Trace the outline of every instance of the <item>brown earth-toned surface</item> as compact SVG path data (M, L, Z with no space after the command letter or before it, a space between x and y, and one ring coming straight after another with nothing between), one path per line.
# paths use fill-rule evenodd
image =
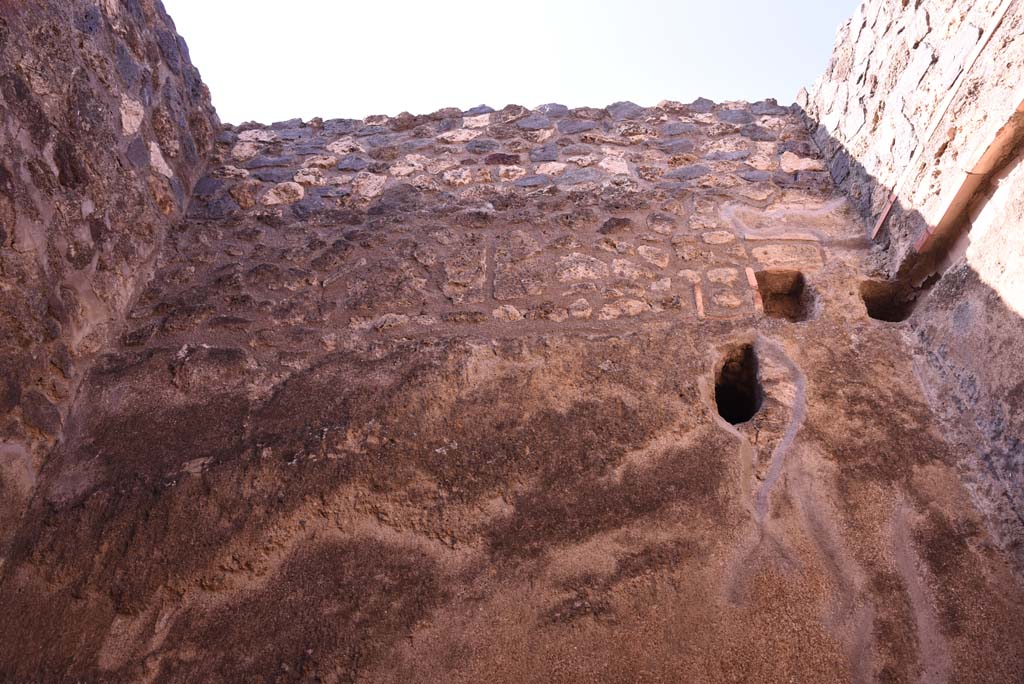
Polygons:
M101 355L79 392L61 444L46 464L0 580L0 672L4 681L645 682L1018 682L1024 679L1024 592L960 481L958 452L944 440L915 377L904 324L869 319L859 295L868 247L861 224L833 186L797 115L775 103L642 107L623 104L600 110L482 111L229 129L219 138L220 158L199 186L187 221L168 236L153 280L134 305L117 348ZM717 378L750 380L755 363L759 388L716 388ZM718 414L757 409L735 427Z

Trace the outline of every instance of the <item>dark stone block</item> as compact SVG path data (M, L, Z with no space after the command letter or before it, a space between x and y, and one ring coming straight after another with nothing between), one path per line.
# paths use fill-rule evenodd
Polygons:
M326 204L322 198L314 195L308 195L301 200L291 205L292 214L297 218L301 220L307 220L318 214L322 214L327 208Z
M176 35L170 31L158 29L155 32L159 49L169 69L176 75L181 75L181 56Z
M323 143L311 141L300 141L295 143L289 147L289 151L295 156L312 155L322 155L327 154Z
M733 150L731 151L720 151L712 152L703 156L704 159L711 161L738 161L746 159L750 156L751 152L750 150Z
M13 192L13 183L11 173L4 164L0 160L0 190L9 193Z
M372 216L393 215L405 215L416 211L424 203L424 192L410 184L403 183L387 187L381 195L368 210L368 215Z
M137 22L141 23L146 21L146 16L140 0L122 0L122 5L132 19Z
M463 116L469 117L476 116L484 114L492 113L496 110L486 105L479 105L463 112Z
M118 73L129 87L134 87L139 80L141 75L141 68L134 58L128 47L123 43L118 41L115 48L115 62Z
M754 141L768 142L777 140L777 134L763 127L756 124L748 124L740 127L740 134Z
M310 129L304 128L291 128L278 131L279 139L288 142L292 142L311 138L312 136Z
M413 140L404 141L399 147L399 155L421 151L430 149L434 144L431 139L411 139Z
M564 105L553 103L549 103L537 107L537 112L548 117L561 117L569 115L569 109Z
M228 195L223 195L205 202L193 202L190 207L189 212L189 217L211 220L218 220L227 218L236 214L240 208L233 198Z
M293 180L295 171L291 169L273 168L264 168L250 171L251 177L264 182L279 183L285 182Z
M77 188L82 186L88 179L87 171L80 159L77 150L67 139L62 139L57 142L54 152L54 159L58 169L58 178L61 185L70 188Z
M539 187L551 185L551 180L548 176L542 175L534 175L521 178L514 181L514 185L521 187Z
M643 115L646 110L638 105L628 101L614 103L607 108L608 113L614 122L615 121L637 118Z
M396 136L388 134L373 134L363 138L362 143L369 151L377 148L389 146Z
M77 12L75 16L74 23L75 28L88 35L94 35L98 33L103 24L103 20L98 7L94 6L89 6Z
M314 187L307 190L308 193L321 198L342 198L347 197L351 194L351 190L343 186L327 185L329 186Z
M444 119L437 124L436 129L436 133L444 133L461 127L461 120L452 118Z
M278 156L264 155L259 155L245 164L246 168L251 169L255 169L279 167L290 167L296 164L295 158L289 155Z
M752 123L754 119L753 115L745 109L725 109L717 112L716 117L721 121L728 123L739 125Z
M768 115L775 116L781 116L785 115L789 112L788 108L778 105L776 100L772 99L768 99L760 102L753 103L750 107L752 113L758 116Z
M222 191L225 186L225 180L209 176L205 176L198 181L195 186L193 191L195 196L201 198L210 198Z
M85 72L79 72L72 82L66 105L66 118L72 130L83 137L75 141L80 145L100 144L99 137L108 131L113 115L104 103L102 97L95 92L89 78Z
M779 153L790 152L802 157L818 157L818 151L816 147L807 140L787 140L779 143L778 148Z
M45 114L37 102L27 82L16 72L12 72L0 76L0 90L7 104L28 130L30 138L35 145L41 146L49 140L51 127Z
M541 130L551 127L551 121L545 116L538 114L534 115L531 115L517 121L516 124L519 128L526 130Z
M711 172L710 168L704 165L697 164L677 168L665 174L664 177L668 179L684 181L698 178L706 175Z
M149 152L145 140L140 136L133 139L129 145L126 155L128 159L136 168L141 169L148 167L149 163Z
M484 154L498 150L500 148L500 144L497 140L480 138L467 142L464 149L468 152L474 154Z
M370 163L369 161L355 154L350 154L341 158L338 162L336 168L341 171L361 171L366 169Z
M195 168L199 166L200 160L193 138L187 129L183 129L180 133L179 137L181 149L181 158L184 164L189 168Z
M688 197L692 191L690 184L686 182L672 181L667 182L661 182L655 185L657 190L669 196L683 198Z
M351 134L361 125L361 121L349 119L331 119L323 122L322 130L326 135L333 136L338 136Z
M558 161L559 155L559 151L556 143L552 141L547 143L543 146L532 149L529 154L529 159L533 162Z
M589 145L581 143L575 143L577 144L567 145L561 149L561 154L567 157L578 156L582 156L592 153L594 148Z
M559 132L569 135L580 133L597 128L599 124L596 121L575 119L568 119L559 122L557 126Z
M517 164L521 161L519 155L513 154L495 153L489 155L484 159L484 163L490 165L512 165Z
M379 125L363 125L353 132L356 137L366 137L378 135L383 135L389 133L389 131L385 126Z
M696 148L696 143L690 139L683 138L661 144L659 149L668 154L672 155L691 154Z
M275 122L268 127L280 133L279 134L288 129L299 129L304 126L304 121L300 118L292 118L292 119Z
M750 167L746 167L735 172L736 176L748 182L759 182L770 181L772 178L772 172L756 169Z
M662 125L660 129L660 135L665 137L686 136L699 135L701 131L701 127L696 124L688 122L669 122Z
M632 219L625 217L611 217L605 221L599 229L599 233L605 235L618 234L630 230L633 224Z
M688 104L686 108L689 112L696 113L708 113L714 110L716 106L715 102L706 98L701 97Z
M605 176L602 172L595 168L587 167L588 168L571 169L556 179L556 185L571 185L588 182L595 182L600 180Z
M830 174L836 184L840 184L844 182L850 174L851 162L849 154L844 150L840 150L831 161L829 165Z

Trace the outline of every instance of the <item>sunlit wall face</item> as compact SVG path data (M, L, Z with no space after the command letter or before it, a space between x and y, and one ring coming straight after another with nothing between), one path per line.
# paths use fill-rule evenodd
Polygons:
M1000 297L1005 306L1020 316L1024 318L1024 165L1019 161L998 179L995 190L974 219L969 236L970 244L966 253L967 261L983 282L993 289Z
M810 84L825 68L838 26L852 14L856 0L740 0L723 4L698 0L638 0L626 4L609 0L522 0L514 2L396 0L386 4L347 0L165 0L224 121L236 123L254 119L265 123L296 117L363 117L370 114L427 113L445 107L467 108L484 103L498 108L512 102L530 107L549 102L598 107L625 99L649 106L665 99L685 101L706 97L719 101L775 98L784 105L793 101L799 88Z

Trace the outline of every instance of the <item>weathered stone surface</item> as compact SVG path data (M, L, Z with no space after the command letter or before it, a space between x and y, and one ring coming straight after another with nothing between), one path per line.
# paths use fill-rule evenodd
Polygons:
M299 183L293 182L284 182L273 186L264 194L260 200L262 204L270 206L293 203L303 198L305 194L304 188Z
M557 127L559 132L567 135L571 135L580 133L598 128L598 123L594 121L573 119L567 119L558 122Z
M879 231L874 269L891 277L904 298L923 302L910 318L916 341L917 368L934 411L944 417L948 438L961 445L972 490L1005 548L1024 549L1024 497L1024 470L1020 456L1024 427L1014 420L1016 383L1003 380L1024 362L1019 332L1024 305L1019 304L1019 266L1007 262L1005 254L1021 254L1016 236L1023 212L1008 197L1019 193L1020 141L1024 135L1020 85L1024 72L1024 17L1015 2L920 2L904 7L876 0L867 0L839 32L829 67L800 102L826 167L864 219L865 232ZM788 142L782 156L783 170L814 174L816 153Z
M958 477L956 455L974 448L942 439L906 346L908 326L871 320L856 295L871 256L847 203L815 161L821 161L796 112L773 103L616 104L608 108L516 107L223 127L205 178L178 185L187 144L171 145L161 115L142 92L154 60L187 54L163 21L154 47L109 59L146 109L125 155L147 169L163 203L192 200L187 216L153 246L154 276L126 301L123 331L92 343L96 361L66 401L54 379L76 375L68 320L98 305L87 287L27 300L46 325L22 349L53 343L48 385L19 357L0 356L0 408L36 440L60 439L41 471L22 442L0 443L8 484L34 494L0 570L0 681L637 681L799 681L1015 681L1024 655L1020 626L1021 589ZM995 363L988 376L961 375L959 358L989 339L1008 349L1017 331L973 305L938 307L932 330L910 323L912 334L942 338L965 331L931 367L959 383L957 398L988 384L995 395L1014 397L1013 374ZM112 136L136 124L118 93L94 107L75 84L76 113L66 130L20 127L20 143L54 136L50 183L67 190L96 182L84 127L103 121ZM88 221L53 228L67 239L50 249L70 286L104 257L110 224ZM0 242L4 258L29 244L9 196L25 174L16 155L0 157ZM1010 412L978 412L971 440L995 454L1013 452ZM149 3L81 3L68 18L85 41L104 34L107 8L146 13ZM1008 260L990 262L989 281L1006 289L1021 276ZM756 395L758 407L734 421L729 392ZM7 96L24 90L8 78L3 103L29 115L42 108ZM979 242L986 255L1020 253L1015 242ZM154 138L175 178L153 169L149 153ZM992 224L1018 224L1015 210L994 215Z
M0 451L22 454L17 459L0 456L0 568L4 564L17 519L32 490L37 470L51 447L61 438L64 420L88 362L118 334L129 304L150 276L153 258L168 227L182 215L194 183L202 176L220 126L205 89L160 3L64 2L13 3L0 9L0 306L0 364L9 396L17 396L17 410L0 410Z

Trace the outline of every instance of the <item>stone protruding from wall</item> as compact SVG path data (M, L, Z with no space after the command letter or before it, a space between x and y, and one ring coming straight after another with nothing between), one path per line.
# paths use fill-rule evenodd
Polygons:
M152 258L168 226L182 215L220 127L207 90L159 0L52 1L0 3L0 365L0 558L12 527L31 492L42 457L61 436L70 400L89 359L118 331L136 290L148 279Z
M829 162L834 180L846 191L867 222L866 230L888 243L882 268L891 275L907 273L919 254L935 248L935 233L943 237L961 227L964 213L982 180L1001 164L1019 135L1018 109L1024 100L1024 18L1020 0L968 0L960 2L865 0L839 31L834 52L826 72L800 100L814 127L814 137Z

